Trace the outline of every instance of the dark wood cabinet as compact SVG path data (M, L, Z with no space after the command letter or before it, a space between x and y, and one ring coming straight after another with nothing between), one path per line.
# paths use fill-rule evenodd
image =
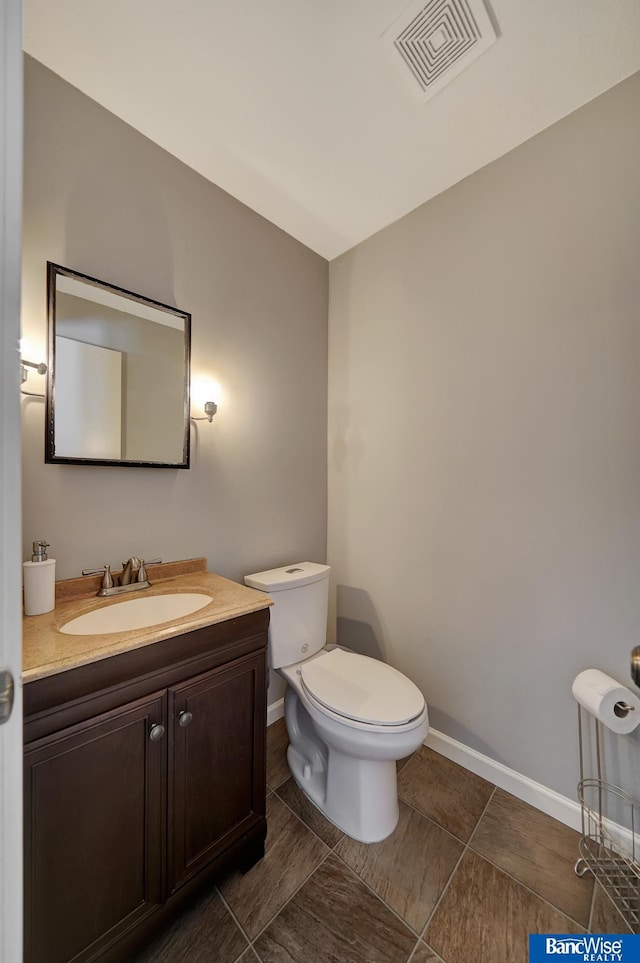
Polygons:
M261 611L25 685L25 962L30 963L81 963L125 960L133 949L147 941L193 894L204 881L230 864L246 868L263 854L265 833L266 652L268 612Z
M254 708L264 681L261 657L253 656L205 674L169 690L169 703L174 724L173 763L170 767L170 826L172 830L169 882L171 893L195 874L219 852L252 829L262 815L264 785L263 720L257 717Z
M139 922L160 904L162 896L162 817L164 809L164 751L160 741L149 740L151 727L166 724L166 695L157 694L32 743L25 754L25 810L27 816L25 858L29 887L25 908L25 958L58 963L74 959L85 947L95 953Z

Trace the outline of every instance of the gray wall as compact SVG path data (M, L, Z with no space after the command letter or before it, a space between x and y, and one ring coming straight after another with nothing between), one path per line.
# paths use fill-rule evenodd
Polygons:
M201 421L192 433L192 467L189 471L44 465L44 403L36 399L23 399L24 558L29 557L31 540L47 537L56 558L58 579L78 575L83 567L119 563L132 554L170 559L207 555L210 569L237 580L247 572L303 559L323 560L326 553L326 407L328 263L188 168L28 57L26 71L23 333L37 362L46 354L46 263L47 259L192 313L192 371L218 379L224 392L213 425ZM26 388L43 391L44 379L31 374Z
M329 557L336 583L339 641L382 655L407 673L425 691L434 728L571 797L577 775L576 712L569 688L577 671L592 665L629 683L629 653L640 634L640 77L637 75L331 263L329 350Z

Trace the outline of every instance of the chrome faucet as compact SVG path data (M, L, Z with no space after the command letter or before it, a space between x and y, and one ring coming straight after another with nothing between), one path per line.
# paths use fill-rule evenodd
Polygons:
M105 564L101 569L86 569L81 572L85 576L100 574L104 573L102 585L97 594L99 597L110 596L147 588L151 585L148 579L144 560L131 556L126 563L123 563L123 570L118 580L120 584L115 584L109 564ZM162 559L151 559L145 564L160 564Z

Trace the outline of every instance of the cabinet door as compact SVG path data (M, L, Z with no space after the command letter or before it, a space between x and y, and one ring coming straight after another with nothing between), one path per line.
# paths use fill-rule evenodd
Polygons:
M265 768L266 670L264 653L243 657L226 666L209 672L169 690L169 713L173 720L173 741L170 747L170 826L170 884L173 891L233 842L257 824L265 815Z
M25 752L25 959L31 963L63 963L89 960L153 911L161 899L166 775L166 736L159 727L166 724L166 694L155 694L32 743Z

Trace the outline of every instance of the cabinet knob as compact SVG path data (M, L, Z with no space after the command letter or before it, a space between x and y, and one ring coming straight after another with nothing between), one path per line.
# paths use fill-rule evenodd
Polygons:
M156 741L160 740L163 736L165 731L165 727L161 724L154 724L150 730L149 737L151 741Z
M193 715L189 712L184 710L179 713L178 719L180 727L187 727L192 721Z

